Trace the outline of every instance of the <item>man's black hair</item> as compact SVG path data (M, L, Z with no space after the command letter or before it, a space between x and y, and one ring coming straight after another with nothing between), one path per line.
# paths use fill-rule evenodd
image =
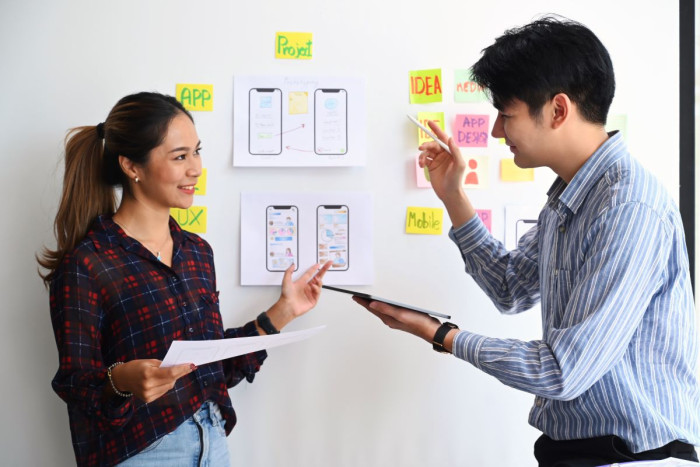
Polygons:
M501 110L516 98L527 104L531 116L538 118L544 104L558 93L565 93L577 106L582 117L592 123L605 124L609 108L614 96L615 86L613 66L607 50L598 38L588 28L577 22L559 17L547 16L521 27L508 30L491 45L482 51L482 57L472 68L474 81L489 91L494 106Z

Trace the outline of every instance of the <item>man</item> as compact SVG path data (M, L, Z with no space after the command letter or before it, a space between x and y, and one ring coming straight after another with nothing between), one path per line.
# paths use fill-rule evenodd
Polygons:
M505 139L519 168L547 166L558 175L535 227L525 234L514 251L507 251L484 227L462 188L466 166L456 143L432 123L431 128L450 148L449 153L433 142L421 145L420 165L428 168L433 189L444 204L453 226L449 235L459 247L469 273L503 313L523 312L541 300L543 339L529 342L490 338L465 331L422 314L357 297L353 298L391 327L412 333L468 362L510 386L536 395L529 422L544 433L535 444L535 456L541 466L591 466L617 462L674 457L698 461L693 444L700 444L700 386L697 373L698 339L685 241L679 211L661 184L630 156L620 133L607 134L604 126L615 89L613 67L606 49L591 31L579 23L555 18L544 18L500 36L472 68L474 80L488 90L498 113L491 135Z

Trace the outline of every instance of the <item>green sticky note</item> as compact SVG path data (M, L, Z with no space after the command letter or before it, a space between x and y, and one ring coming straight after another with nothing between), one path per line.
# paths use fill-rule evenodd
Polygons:
M454 86L455 84L454 95L454 101L458 103L476 103L488 101L488 96L484 91L482 87L475 83L470 70L466 69L459 69L455 71Z
M418 70L409 72L410 98L410 103L415 104L420 104L438 102L442 102L442 84L441 69L430 69L428 70Z

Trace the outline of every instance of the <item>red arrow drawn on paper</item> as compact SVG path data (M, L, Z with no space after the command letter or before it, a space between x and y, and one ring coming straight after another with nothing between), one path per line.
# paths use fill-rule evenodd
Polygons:
M305 126L305 124L301 124L299 127L295 128L285 131L284 131L277 135L274 136L276 136L291 132L301 129L303 129Z
M285 149L294 151L305 152L314 152L310 150L298 149L300 148L294 148L290 146L285 146Z

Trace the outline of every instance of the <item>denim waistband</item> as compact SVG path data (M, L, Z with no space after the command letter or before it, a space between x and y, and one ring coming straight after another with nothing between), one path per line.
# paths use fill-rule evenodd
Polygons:
M218 406L214 401L206 400L202 405L195 413L192 418L199 423L209 420L213 426L217 426L222 421L222 416Z

